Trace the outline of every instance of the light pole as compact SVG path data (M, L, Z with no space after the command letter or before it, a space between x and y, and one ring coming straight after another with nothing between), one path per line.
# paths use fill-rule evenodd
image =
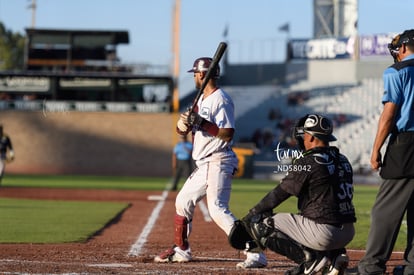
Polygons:
M31 28L35 28L36 18L36 0L32 0L32 2L28 7L28 9L31 9L32 11Z

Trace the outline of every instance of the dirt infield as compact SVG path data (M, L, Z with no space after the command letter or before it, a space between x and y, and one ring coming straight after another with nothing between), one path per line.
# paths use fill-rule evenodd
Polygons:
M244 255L233 249L228 245L225 234L212 222L205 221L199 206L196 211L190 241L192 246L194 261L181 264L159 264L153 263L153 256L172 245L173 233L174 200L177 193L169 192L164 200L147 200L150 195L161 196L161 193L137 191L76 190L60 189L22 188L0 188L0 197L28 198L35 199L109 201L128 202L130 206L111 224L85 243L51 244L0 244L0 274L141 274L283 274L285 270L291 268L294 263L270 251L265 252L269 261L268 267L263 269L247 270L239 270L235 268L236 263L244 259ZM351 261L350 266L354 266L364 253L360 251L348 251ZM396 265L401 263L402 253L395 253L389 264L390 271Z

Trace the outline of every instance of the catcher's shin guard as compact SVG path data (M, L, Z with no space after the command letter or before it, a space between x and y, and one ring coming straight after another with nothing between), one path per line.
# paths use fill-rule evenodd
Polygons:
M269 217L258 223L252 223L250 229L252 235L256 241L262 249L266 248L266 247L275 252L284 256L285 256L299 264L310 259L312 256L312 252L307 250L305 247L298 243L282 232L274 228L274 223L273 218Z
M287 257L297 263L300 264L309 260L312 258L312 252L300 244L298 243L282 232L275 230L271 235L267 237L266 246L271 250L277 253Z
M177 245L180 249L184 250L188 249L189 245L188 240L188 224L189 224L188 220L184 217L177 214L175 216L175 245Z

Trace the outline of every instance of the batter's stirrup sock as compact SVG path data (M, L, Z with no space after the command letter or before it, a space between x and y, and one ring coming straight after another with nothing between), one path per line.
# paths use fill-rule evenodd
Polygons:
M188 239L188 220L184 217L177 214L175 216L175 243L179 248L183 250L187 250L189 246Z

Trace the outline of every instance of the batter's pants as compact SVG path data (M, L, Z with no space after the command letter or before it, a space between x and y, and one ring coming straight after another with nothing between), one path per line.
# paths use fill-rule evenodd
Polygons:
M188 221L192 221L196 204L202 199L206 197L209 213L213 221L228 235L236 219L229 209L229 205L231 190L231 186L234 172L237 166L237 159L233 151L214 153L209 157L201 161L196 161L197 167L186 181L180 191L177 195L175 203L176 211L178 215L186 217Z

